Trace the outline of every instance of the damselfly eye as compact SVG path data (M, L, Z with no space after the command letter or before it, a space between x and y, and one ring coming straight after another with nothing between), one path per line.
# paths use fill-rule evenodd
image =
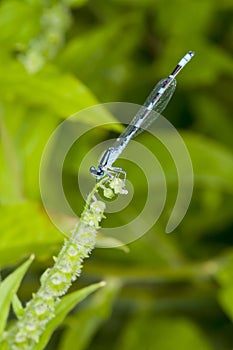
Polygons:
M96 176L99 180L100 179L105 175L105 173L101 168L97 168Z
M97 173L97 169L93 166L91 166L90 169L90 173L94 175L98 174Z

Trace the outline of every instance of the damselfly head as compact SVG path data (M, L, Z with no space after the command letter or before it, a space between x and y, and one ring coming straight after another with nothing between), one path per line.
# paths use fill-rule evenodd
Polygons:
M90 168L90 172L95 178L100 179L105 175L105 172L99 167L95 168L97 167L91 166Z

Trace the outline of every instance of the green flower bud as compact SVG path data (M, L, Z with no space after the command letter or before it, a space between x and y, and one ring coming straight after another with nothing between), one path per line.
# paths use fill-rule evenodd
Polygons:
M104 188L104 195L105 197L110 199L114 196L114 192L109 188Z
M102 214L104 211L106 207L105 203L101 201L96 200L96 202L95 200L92 204L91 202L90 209L94 212L100 214Z
M114 190L115 194L127 194L128 192L125 188L125 183L122 179L115 177L115 179L114 177L110 183L110 187Z

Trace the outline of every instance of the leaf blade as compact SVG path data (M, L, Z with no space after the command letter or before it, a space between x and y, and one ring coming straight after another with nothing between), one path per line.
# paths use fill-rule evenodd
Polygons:
M31 256L28 260L7 277L5 279L1 284L0 287L0 308L1 312L0 319L0 334L1 336L4 329L12 300L12 299L17 291L24 276L27 270L32 262L35 256Z
M53 332L57 327L63 320L67 314L77 303L81 301L85 298L91 293L95 291L99 288L104 286L106 282L100 282L87 287L83 288L82 289L67 295L61 301L57 306L55 310L56 315L48 324L45 331L41 337L39 342L34 348L34 350L40 350L44 349L45 346L49 340Z

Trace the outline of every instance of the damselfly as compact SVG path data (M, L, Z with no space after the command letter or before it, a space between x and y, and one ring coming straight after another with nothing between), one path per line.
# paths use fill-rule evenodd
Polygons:
M91 174L96 178L99 179L106 175L110 177L117 175L122 174L126 177L126 172L118 167L113 167L112 164L114 163L125 148L131 139L139 134L151 124L158 116L166 107L170 100L176 88L176 77L182 69L191 59L194 55L194 52L189 51L179 62L171 74L167 78L160 81L154 88L142 107L139 110L134 117L131 122L115 141L112 147L109 147L103 154L100 159L97 167L92 166L90 169ZM152 111L158 112L153 114Z

